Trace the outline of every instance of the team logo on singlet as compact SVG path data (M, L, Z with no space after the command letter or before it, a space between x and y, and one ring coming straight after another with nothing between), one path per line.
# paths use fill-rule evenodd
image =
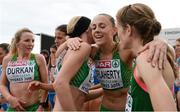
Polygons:
M120 64L118 60L117 59L113 59L115 60L112 60L112 64L113 68L115 68L119 67L119 63Z
M111 60L97 60L96 63L96 70L97 78L101 83L102 87L105 89L114 89L123 87L123 84L121 75L120 60L118 59L115 59Z
M7 77L10 82L26 82L34 80L34 67L36 63L35 64L35 60L29 60L27 61L23 60L20 60L16 61L11 61L9 62L7 67L6 72Z

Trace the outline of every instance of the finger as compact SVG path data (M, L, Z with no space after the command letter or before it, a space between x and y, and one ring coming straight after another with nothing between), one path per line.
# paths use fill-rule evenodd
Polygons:
M68 48L71 50L73 50L73 48L71 44L68 44Z
M36 81L35 86L39 86L39 82L37 82Z
M158 64L158 68L161 70L163 68L164 60L165 56L163 55L165 55L164 52L160 52L160 55Z
M76 37L71 39L67 42L67 45L71 50L75 50L79 49L79 48L81 44L80 43L82 40L80 38Z
M27 89L30 90L31 90L32 84L31 82L30 84L29 84Z
M15 108L16 111L18 112L22 111L19 105L18 104Z
M90 45L96 49L99 49L99 46L96 44L95 44Z
M164 56L163 60L164 58L163 63L163 64L162 68L163 66L163 70L167 61L167 54L166 56L167 52L167 46L165 44L164 49Z
M33 93L32 92L32 90L28 90L29 94Z
M80 42L77 40L72 42L75 49L75 50L79 49L80 45Z
M163 57L164 61L163 59L162 69L166 68L165 67L165 65L167 61L167 56L165 51L164 58Z
M147 59L148 62L151 62L153 58L155 51L155 46L151 46L150 48L149 46L149 53Z
M19 107L21 110L25 110L26 109L22 106L26 104L27 103L21 100L19 100Z
M80 38L78 38L79 42L82 42L82 39Z
M138 51L138 55L139 54L144 51L148 49L149 48L149 44L145 44L147 45L143 46L143 48L142 48Z
M160 56L160 50L161 49L157 48L154 53L154 56L152 58L152 62L151 62L153 67L155 67L158 62L158 60Z
M78 37L75 37L74 40L80 42L82 42L82 39Z
M25 107L24 109L22 105L19 105L19 109L22 111L25 111Z
M75 50L76 48L74 44L75 39L74 41L72 40L68 42L70 43L67 44L68 48L72 49L70 50Z
M70 44L67 44L68 49L72 50L72 49Z
M27 103L24 101L20 100L19 102L20 104L25 105Z
M77 50L76 46L74 42L71 43L72 50L75 50L73 51Z
M77 38L74 42L78 45L80 46L80 44L82 40L79 38Z
M75 48L71 47L73 46L73 39L68 39L67 41L67 45L69 49L73 50Z

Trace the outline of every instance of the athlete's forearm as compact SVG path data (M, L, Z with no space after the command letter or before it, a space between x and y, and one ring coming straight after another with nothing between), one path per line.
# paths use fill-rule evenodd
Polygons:
M41 83L40 85L41 89L49 91L54 90L52 83L50 84L45 83Z
M67 47L68 49L67 42L65 42L59 46L56 52L56 58L60 57L59 56L63 51L63 49L64 51Z
M55 82L54 84L53 82L53 86L54 88L56 93L57 99L60 103L61 106L64 111L68 111L67 110L71 111L75 111L76 109L76 107L74 103L71 91L69 84L65 83L61 82L63 83L59 82Z
M3 96L7 101L9 97L12 96L8 91L7 87L4 85L0 85L0 90Z

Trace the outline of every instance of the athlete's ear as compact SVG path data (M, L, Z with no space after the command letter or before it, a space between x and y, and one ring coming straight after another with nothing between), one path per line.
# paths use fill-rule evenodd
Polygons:
M128 36L131 36L132 35L132 31L133 31L131 26L128 24L126 26L126 34L127 32Z
M113 27L113 35L117 35L118 31L117 27Z

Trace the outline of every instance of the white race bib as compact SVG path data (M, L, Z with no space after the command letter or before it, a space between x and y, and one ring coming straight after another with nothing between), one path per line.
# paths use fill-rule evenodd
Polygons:
M102 87L105 89L115 89L123 87L123 83L121 75L120 62L120 60L118 59L114 59L112 60L100 60L96 61L96 70L97 78L101 83Z
M35 65L35 60L33 60L23 61L20 60L16 61L15 62L13 61L9 62L7 67L6 69L6 73L7 77L10 82L18 83L23 82L28 82L34 80L34 73L35 69L34 71L35 67L34 69Z
M91 58L89 58L88 61L89 72L87 77L86 78L80 86L79 89L84 92L87 93L88 93L90 87L92 87L94 83L93 84L94 80L93 74L93 70L95 67L95 65Z
M131 112L132 110L132 105L133 101L132 97L128 94L127 96L127 100L125 110L125 112Z

